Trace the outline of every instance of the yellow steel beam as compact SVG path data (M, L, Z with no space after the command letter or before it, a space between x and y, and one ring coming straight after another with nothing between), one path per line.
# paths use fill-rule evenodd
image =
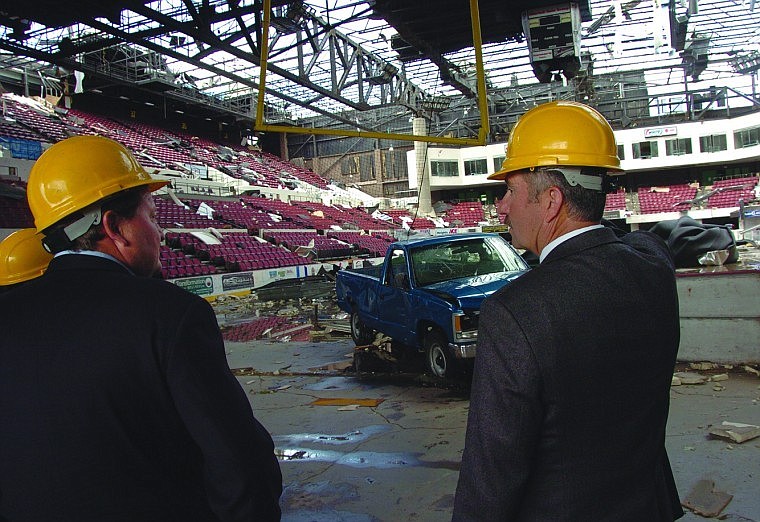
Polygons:
M254 129L260 131L353 137L383 139L405 141L416 141L432 143L458 145L484 145L489 131L488 107L484 68L482 56L482 42L479 13L478 0L470 0L470 7L474 49L476 61L476 67L478 98L478 106L480 114L480 127L477 138L460 138L366 131L355 131L344 129L309 128L280 125L272 125L264 123L264 98L266 86L266 75L269 47L269 33L271 14L271 0L264 0L263 13L260 75L256 117Z

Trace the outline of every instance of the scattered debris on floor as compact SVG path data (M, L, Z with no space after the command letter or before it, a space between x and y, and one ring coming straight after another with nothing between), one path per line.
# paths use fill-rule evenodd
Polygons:
M319 406L341 406L341 407L353 405L357 405L363 407L376 407L386 399L375 399L339 398L319 398L311 402L310 405Z
M326 277L317 279L258 289L245 296L220 296L211 304L214 308L225 340L240 342L268 339L284 342L293 341L328 341L346 339L350 334L350 327L347 314L338 308L334 293L334 281Z
M709 435L714 438L722 439L741 444L742 443L760 436L760 426L755 425L723 421L721 425L713 427L709 430Z
M730 380L730 373L746 373L760 377L760 370L750 365L741 365L737 366L729 364L720 364L708 362L693 362L689 363L679 363L677 366L677 371L672 375L671 386L690 385L700 385L708 383L713 383L713 391L722 391L726 389L724 385L719 383Z
M336 372L334 371L343 372L353 370L353 361L349 360L344 361L339 361L330 363L322 366L307 369L311 372ZM353 354L347 354L347 357L351 357Z
M697 373L691 372L677 372L673 375L672 384L673 386L684 385L698 385L706 383L708 379L706 376Z
M711 480L704 479L697 482L690 492L682 501L682 506L699 515L710 518L718 516L729 503L733 499L733 495L720 491L716 490L714 482Z
M698 371L711 370L719 367L717 364L709 362L692 362L688 364L690 368Z

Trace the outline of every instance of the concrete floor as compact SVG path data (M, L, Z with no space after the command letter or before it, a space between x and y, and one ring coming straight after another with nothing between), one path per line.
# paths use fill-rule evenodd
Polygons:
M285 488L281 501L284 522L329 521L449 521L462 451L469 402L466 386L439 387L415 373L379 373L358 375L339 369L351 361L352 341L313 343L282 343L263 341L227 344L228 360L250 398L256 416L272 434L281 463ZM700 479L711 479L717 489L734 496L722 513L724 520L760 522L760 437L737 445L707 437L709 427L727 421L760 425L760 377L735 369L724 382L672 387L670 417L666 442L682 500ZM348 406L313 404L316 399L344 399ZM688 511L683 521L705 520ZM362 398L374 406L349 406Z

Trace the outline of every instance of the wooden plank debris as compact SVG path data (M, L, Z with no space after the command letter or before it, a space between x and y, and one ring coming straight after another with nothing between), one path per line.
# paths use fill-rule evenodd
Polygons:
M714 482L711 480L705 479L698 481L686 497L682 500L681 505L699 515L710 518L717 517L733 498L733 495L720 491L716 490Z

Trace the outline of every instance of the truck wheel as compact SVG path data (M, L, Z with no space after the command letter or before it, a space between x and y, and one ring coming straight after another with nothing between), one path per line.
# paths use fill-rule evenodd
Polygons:
M432 331L425 336L423 345L425 350L426 364L428 371L434 376L440 378L446 378L451 377L454 373L456 363L452 354L448 351L445 337L440 332Z
M370 344L374 339L375 335L373 330L367 327L361 320L357 312L352 312L350 317L351 331L351 335L354 342L358 346Z

